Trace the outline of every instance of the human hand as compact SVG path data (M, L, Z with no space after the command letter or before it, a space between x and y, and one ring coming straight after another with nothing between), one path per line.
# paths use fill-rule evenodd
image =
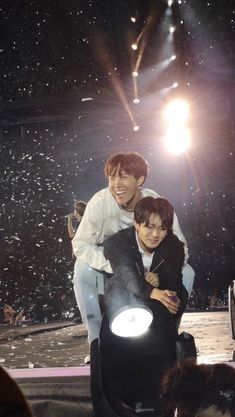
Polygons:
M180 304L180 300L178 297L176 292L175 291L167 290L161 290L154 288L151 294L150 295L151 298L159 301L168 309L171 314L177 314Z
M74 219L75 217L74 213L71 213L67 215L68 220L70 220L70 221Z
M157 273L151 272L150 272L146 275L145 280L149 283L154 287L156 288L159 287L160 283L160 281Z

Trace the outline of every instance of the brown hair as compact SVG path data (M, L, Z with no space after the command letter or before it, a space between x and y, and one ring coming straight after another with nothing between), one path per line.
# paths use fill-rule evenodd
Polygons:
M171 368L167 370L163 377L161 387L161 397L166 409L168 415L173 415L173 410L177 409L177 417L193 417L198 416L202 417L207 416L226 417L235 415L235 369L224 363L219 363L211 365L202 364L197 365L194 359L187 359L177 363Z
M87 203L83 201L76 201L74 204L74 210L76 210L80 215L81 216L85 215L84 214Z
M166 199L162 198L144 197L136 204L134 211L134 219L137 224L143 223L148 227L150 215L151 216L152 212L160 217L162 222L162 226L169 231L172 229L174 215L174 211L173 207Z
M110 175L114 175L119 171L124 170L127 174L132 175L137 179L144 175L144 182L148 174L149 169L149 165L147 161L143 157L143 156L136 152L129 152L127 153L118 153L110 156L105 164L104 171L106 177L109 177Z

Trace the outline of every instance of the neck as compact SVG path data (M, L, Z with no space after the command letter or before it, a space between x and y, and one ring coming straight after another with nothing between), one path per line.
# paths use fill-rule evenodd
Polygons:
M135 206L140 199L142 198L141 191L139 188L136 193L126 204L121 206L123 209L127 211L132 212L134 211Z
M152 255L152 254L154 250L154 249L149 248L144 245L144 244L139 238L138 233L137 236L138 242L141 248L144 252L145 253L148 255Z

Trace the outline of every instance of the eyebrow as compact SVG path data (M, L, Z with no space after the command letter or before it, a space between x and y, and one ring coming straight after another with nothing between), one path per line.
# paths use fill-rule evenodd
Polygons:
M148 226L157 226L153 223L150 223L149 221ZM156 227L164 227L162 223L161 224Z

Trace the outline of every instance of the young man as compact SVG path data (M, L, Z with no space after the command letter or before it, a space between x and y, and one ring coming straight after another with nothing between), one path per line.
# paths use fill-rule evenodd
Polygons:
M105 293L105 297L114 302L120 291L130 293L132 299L136 297L136 300L153 300L161 302L175 318L181 316L187 304L188 294L182 282L182 269L185 257L184 250L184 244L173 234L172 229L174 213L174 209L168 201L162 198L145 197L136 204L134 211L134 226L128 228L117 233L105 240L103 244L105 257L109 260L113 271L113 276L109 281Z
M136 153L119 153L110 157L105 164L104 172L108 180L108 187L97 192L88 203L83 218L72 242L74 254L77 258L75 265L74 276L74 286L75 294L82 318L83 322L88 330L88 339L89 343L98 338L101 320L101 313L98 298L98 294L103 294L104 290L103 271L113 273L109 263L105 258L103 253L103 249L100 245L107 238L115 233L132 225L134 221L134 208L137 202L146 196L159 197L157 193L152 190L141 188L144 183L148 173L148 164L140 154ZM184 266L183 275L187 284L188 292L191 292L194 278L194 272L188 264ZM187 261L187 244L179 225L177 217L174 213L173 231L184 244L184 248L186 256L184 261Z
M107 239L103 243L105 258L109 260L114 274L107 282L104 298L105 304L105 311L100 334L100 345L103 367L108 379L108 383L115 395L130 406L135 403L140 404L150 404L155 407L159 407L158 393L161 376L165 369L176 361L175 343L177 334L177 322L185 309L188 297L187 292L182 282L182 269L185 257L183 244L172 231L174 209L168 201L162 198L145 197L136 204L134 211L134 226L122 230ZM110 331L111 320L118 311L135 305L146 307L152 312L153 320L146 333L138 337L118 337ZM122 330L126 325L122 324Z

